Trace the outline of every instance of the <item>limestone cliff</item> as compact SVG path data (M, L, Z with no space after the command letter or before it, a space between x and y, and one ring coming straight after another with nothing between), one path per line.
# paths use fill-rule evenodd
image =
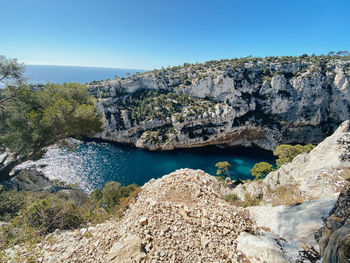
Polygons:
M91 86L90 92L98 98L98 110L104 113L104 131L95 137L118 142L130 143L142 148L153 150L160 149L165 150L219 144L248 146L256 145L266 149L272 149L277 145L283 143L318 143L333 132L338 125L350 117L350 59L343 57L322 56L287 57L252 58L216 61L157 70L104 82Z

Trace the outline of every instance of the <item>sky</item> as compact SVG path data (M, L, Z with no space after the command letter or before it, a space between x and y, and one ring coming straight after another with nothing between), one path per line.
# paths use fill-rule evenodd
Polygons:
M350 0L192 0L30 0L0 0L1 11L0 16L0 55L16 59L27 64L88 66L139 69L150 69L218 59L252 56L271 56L313 54L326 54L330 51L350 50Z

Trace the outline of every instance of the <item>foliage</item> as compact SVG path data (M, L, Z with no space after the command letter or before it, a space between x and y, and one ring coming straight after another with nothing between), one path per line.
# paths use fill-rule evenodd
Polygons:
M19 211L26 207L30 204L39 200L42 198L46 198L49 194L46 192L39 192L17 191L8 191L2 190L4 191L0 191L0 221L9 221L18 215Z
M315 146L311 144L303 145L298 144L296 145L291 145L283 144L278 146L277 146L275 150L272 153L279 158L276 160L276 164L278 168L282 166L284 164L291 162L298 154L310 152Z
M140 89L142 90L137 91L123 100L121 102L122 109L128 110L130 117L133 122L139 122L154 119L164 120L168 117L170 117L174 114L175 116L179 115L178 120L183 118L182 113L183 107L188 107L188 110L194 114L201 114L209 108L213 107L214 103L209 102L202 99L195 98L184 94L179 95L175 93L162 91Z
M240 200L238 196L235 194L229 194L224 196L224 200L232 204L234 204Z
M221 161L223 162L219 162L215 164L215 167L217 167L217 171L216 173L217 175L221 175L225 173L226 173L226 176L230 177L230 173L229 175L228 170L229 170L231 166L229 162L225 161Z
M258 162L260 163L256 163L250 171L250 172L255 178L257 180L261 177L265 177L266 175L274 170L272 165L266 162Z
M101 116L97 114L95 107L95 99L89 96L86 85L75 83L70 83L66 84L48 84L41 88L25 86L6 88L3 92L13 99L5 101L1 106L0 111L0 147L4 148L7 147L11 152L22 153L26 154L38 151L43 147L56 142L61 139L71 136L80 137L88 136L100 131L102 123Z
M45 234L50 233L57 229L73 229L78 227L85 222L83 215L80 211L79 207L72 202L64 200L58 199L47 198L36 202L30 205L22 216L28 226L39 230L41 234Z
M132 184L125 186L121 186L120 182L111 181L106 183L103 189L97 189L93 191L90 195L91 198L100 203L104 203L107 208L112 208L120 204L120 200L129 196L135 191L139 188L136 184Z
M0 56L0 82L2 82L6 84L17 84L22 82L23 81L24 65L19 63L18 63L16 59L8 59L4 56Z
M19 191L0 191L0 221L6 221L10 224L0 227L0 251L17 244L24 243L27 245L33 245L41 240L44 235L54 232L56 229L65 230L75 229L83 225L100 223L112 217L118 218L125 209L136 197L140 190L135 184L123 186L116 182L108 182L102 190L98 189L94 191L90 194L90 198L86 198L82 203L76 203L70 199L68 194L58 192L57 193Z

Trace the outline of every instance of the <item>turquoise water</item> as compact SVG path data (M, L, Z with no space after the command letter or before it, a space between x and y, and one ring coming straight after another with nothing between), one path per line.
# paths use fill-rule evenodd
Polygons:
M128 73L133 74L137 72L143 72L143 70L128 69L110 68L88 67L66 66L35 65L26 65L25 70L24 76L28 79L28 82L33 84L50 82L57 83L70 82L74 82L87 83L96 80L105 80L108 78L112 79L116 75L119 77L125 77Z
M117 181L125 185L133 183L141 185L153 178L157 178L181 168L201 169L210 174L215 175L216 171L215 164L220 161L228 161L231 165L230 173L233 178L238 179L239 178L244 179L251 178L249 171L256 162L265 161L274 163L274 159L271 152L259 149L247 148L227 148L223 149L216 147L209 147L186 150L166 152L149 152L134 148L106 143L85 142L78 145L76 149L72 150L54 147L49 150L42 160L42 163L47 165L44 169L45 174L50 178L62 180L68 183L78 183L81 188L88 192L99 187L103 187L104 183L111 180Z

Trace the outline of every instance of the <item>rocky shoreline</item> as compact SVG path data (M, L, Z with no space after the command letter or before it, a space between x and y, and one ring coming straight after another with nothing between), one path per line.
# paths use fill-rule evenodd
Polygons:
M326 263L337 262L348 259L349 237L348 225L349 211L349 178L350 160L343 157L348 150L348 139L350 135L350 121L345 121L334 134L323 141L309 153L299 155L290 163L282 166L279 170L272 172L263 180L247 182L232 189L200 170L182 169L156 180L152 180L145 184L136 199L125 211L120 221L110 220L104 223L72 231L56 231L48 236L32 250L20 246L7 250L8 257L16 253L19 259L34 256L37 262L212 262L322 262ZM259 202L244 208L233 205L223 199L228 195L235 195L239 199L259 199ZM296 195L301 198L293 199Z

